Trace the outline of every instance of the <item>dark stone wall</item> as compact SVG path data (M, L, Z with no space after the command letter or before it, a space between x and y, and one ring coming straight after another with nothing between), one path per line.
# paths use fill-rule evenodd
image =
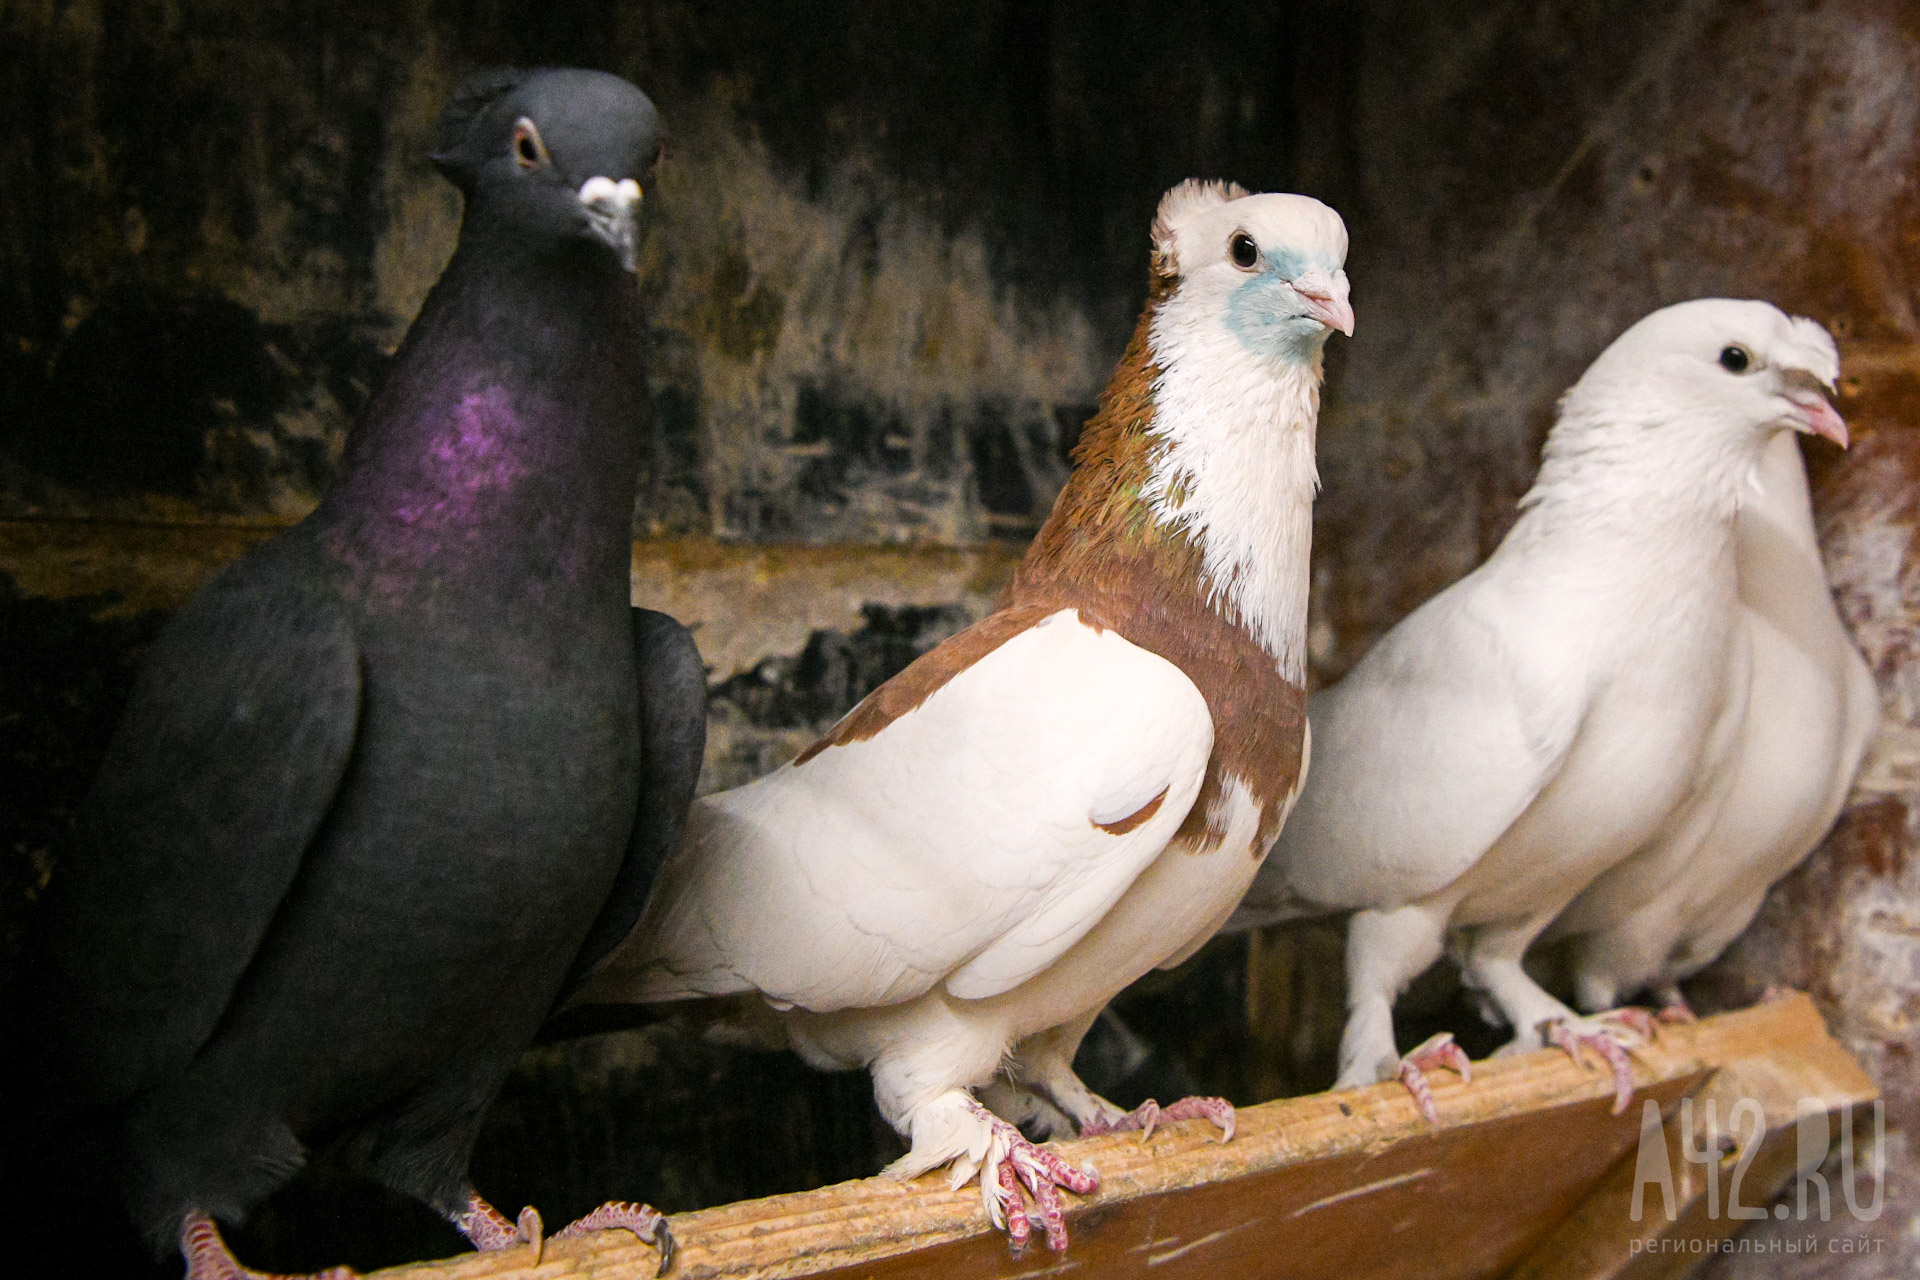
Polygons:
M1145 288L1145 227L1160 190L1192 173L1230 172L1252 186L1286 186L1297 146L1295 6L1235 5L1174 25L1148 4L581 4L333 4L288 10L209 0L171 6L98 1L0 14L0 35L15 52L0 73L0 109L28 124L0 145L0 454L8 461L0 513L179 514L179 505L240 516L298 515L324 487L348 424L453 244L458 200L423 160L439 105L463 72L488 63L581 63L626 74L656 96L676 137L676 157L649 198L654 220L644 276L655 322L644 532L810 541L966 540L1028 534L1062 482L1069 448Z

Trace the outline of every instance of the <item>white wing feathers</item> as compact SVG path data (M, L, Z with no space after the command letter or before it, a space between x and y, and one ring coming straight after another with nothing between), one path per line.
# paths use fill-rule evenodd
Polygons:
M1315 758L1304 791L1259 876L1254 895L1334 910L1402 904L1437 892L1471 868L1552 781L1577 733L1587 690L1567 681L1570 670L1558 642L1507 606L1501 581L1483 569L1424 605L1379 643L1341 683L1313 697L1308 714L1315 732Z
M1765 890L1816 845L1838 814L1879 713L1872 675L1839 621L1820 557L1804 468L1796 439L1784 432L1767 445L1736 523L1741 621L1752 654L1749 694L1737 704L1740 736L1712 783L1727 798L1698 833L1671 830L1588 887L1555 924L1553 934L1626 932L1613 951L1631 954L1642 970L1615 974L1624 995L1639 981L1685 974L1714 958L1751 919Z
M1212 724L1200 692L1177 667L1066 610L1011 638L869 739L837 745L741 788L700 801L634 937L649 941L596 977L584 999L664 999L757 990L776 1003L821 1011L898 1003L942 983L957 998L979 999L1005 992L1047 967L1100 920L1167 843L1197 796L1212 747Z

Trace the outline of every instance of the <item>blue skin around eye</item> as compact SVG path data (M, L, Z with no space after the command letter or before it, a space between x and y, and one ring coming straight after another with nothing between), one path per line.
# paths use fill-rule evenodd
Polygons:
M1244 347L1259 354L1305 361L1324 340L1330 330L1306 314L1303 301L1288 282L1312 266L1293 250L1267 251L1262 269L1235 290L1228 303L1226 325Z

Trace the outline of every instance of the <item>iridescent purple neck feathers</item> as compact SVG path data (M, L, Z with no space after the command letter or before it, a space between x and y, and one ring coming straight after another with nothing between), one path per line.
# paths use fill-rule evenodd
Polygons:
M633 436L639 331L632 280L615 274L585 282L563 264L482 262L464 243L397 356L390 378L350 440L340 480L315 517L336 557L383 596L401 590L412 596L466 582L484 591L507 580L543 595L625 575L637 457Z

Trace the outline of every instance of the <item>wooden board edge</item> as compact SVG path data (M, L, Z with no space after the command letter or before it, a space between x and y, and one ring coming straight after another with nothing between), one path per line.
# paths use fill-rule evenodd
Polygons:
M1829 1036L1810 998L1796 994L1713 1020L1712 1042L1698 1043L1715 1068L1698 1089L1663 1115L1642 1115L1642 1138L1569 1217L1509 1274L1508 1280L1655 1280L1689 1274L1764 1213L1764 1206L1786 1188L1811 1151L1802 1151L1802 1117L1807 1117L1809 1144L1816 1125L1822 1152L1859 1109L1878 1101L1879 1091L1859 1063Z
M669 1220L682 1252L672 1274L691 1280L788 1280L977 1236L989 1230L976 1186L949 1191L938 1171L906 1185L877 1177L675 1215ZM1103 1178L1100 1192L1073 1200L1076 1213L1356 1150L1374 1151L1431 1131L1397 1083L1357 1090L1278 1100L1240 1110L1236 1139L1222 1145L1200 1121L1168 1127L1144 1144L1131 1134L1059 1143L1068 1159L1094 1167ZM1635 1078L1641 1086L1716 1069L1751 1089L1814 1088L1823 1095L1870 1098L1873 1085L1830 1036L1810 1000L1799 994L1665 1031L1635 1057ZM1479 1124L1496 1117L1606 1096L1612 1087L1603 1072L1578 1066L1557 1050L1476 1063L1472 1085L1444 1078L1434 1087L1441 1129ZM651 1277L656 1256L627 1237L551 1243L539 1268L529 1268L525 1249L417 1264L380 1273L391 1280L490 1278L508 1280L537 1276Z

